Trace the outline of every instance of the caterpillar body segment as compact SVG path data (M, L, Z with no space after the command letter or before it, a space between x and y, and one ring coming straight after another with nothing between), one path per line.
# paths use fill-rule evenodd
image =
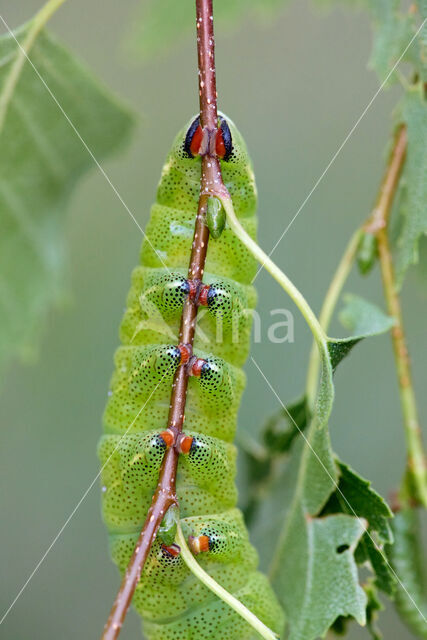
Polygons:
M167 342L177 343L183 302L188 293L190 286L186 278L186 269L168 271L163 268L149 268L139 265L132 274L132 284L127 301L127 307L120 330L120 337L123 344L136 346ZM242 366L248 355L253 311L256 305L256 292L252 286L205 272L202 283L209 286L206 303L199 309L194 346L195 351L200 350L213 353L237 366ZM208 256L211 249L209 245Z
M102 485L102 510L104 520L110 532L136 532L141 530L145 515L150 506L153 493L157 484L160 468L167 445L155 430L136 434L129 434L122 438L120 435L106 434L102 436L98 445L98 455L101 462L104 467L101 475Z
M167 396L170 391L174 373L180 361L179 349L172 345L151 345L139 347L121 347L117 350L115 359L117 368L112 378L107 405L104 415L104 426L106 431L112 433L136 433L150 428L163 431L167 422L169 407L169 400ZM206 367L200 376L192 376L189 381L186 408L185 429L199 432L229 441L233 440L236 427L237 413L245 383L245 376L242 370L212 355L200 351L197 355L206 362Z
M115 366L104 416L104 434L97 449L102 465L102 500L103 516L109 530L111 556L122 573L126 570L157 485L160 466L167 446L176 446L182 453L179 459L176 488L182 528L201 564L213 578L245 604L266 624L279 634L283 629L283 614L267 578L257 571L257 553L250 544L242 515L236 507L237 493L234 483L236 468L236 450L233 444L241 395L245 385L245 377L241 367L248 354L253 309L256 303L256 294L250 283L257 269L254 259L228 228L209 243L203 283L187 280L187 270L199 197L200 157L194 153L200 141L189 142L190 123L178 135L164 167L141 252L141 264L134 270L120 335L122 343L115 355ZM165 542L160 532L153 544L132 602L143 619L144 633L149 640L249 640L255 637L252 627L191 574L168 535ZM253 238L256 232L256 192L253 174L244 142L233 124L221 115L219 122L221 133L216 142L224 158L221 162L222 173L239 219ZM173 376L178 366L186 366L192 374L189 379L183 436L178 441L166 431ZM185 345L177 345L182 308L187 296L193 296L199 307L193 351L187 353Z
M193 158L189 157L184 147L184 141L192 123L183 128L177 135L164 165L157 193L157 205L172 207L187 213L187 218L191 218L193 223L199 198L200 176L200 157ZM226 118L228 123L232 140L232 151L227 161L221 163L221 169L223 181L232 197L234 209L241 222L246 219L253 218L253 224L256 225L255 217L257 202L257 195L253 170L249 155L244 141L240 133L230 119ZM188 263L189 251L180 266L186 268ZM256 271L256 265L254 260L251 256L252 270ZM214 270L213 273L221 273ZM157 250L157 245L153 243Z
M184 267L190 253L194 229L195 212L198 204L193 204L192 212L159 205L154 205L151 210L151 215L146 232L152 243L144 242L141 254L141 262L150 268L162 268L165 262L171 271ZM230 228L225 228L219 239L214 242L210 243L206 263L205 272L224 276L245 284L250 284L256 272L255 260ZM250 236L254 237L256 232L256 221L254 217L240 218L241 224Z

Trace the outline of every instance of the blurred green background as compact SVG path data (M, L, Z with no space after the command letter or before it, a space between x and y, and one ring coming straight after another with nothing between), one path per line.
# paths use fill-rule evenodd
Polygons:
M31 367L15 363L6 370L1 389L1 608L6 610L98 472L95 446L101 432L101 419L131 270L137 261L141 234L102 175L94 168L74 193L65 222L68 251L70 299L63 309L48 314L38 360ZM301 0L287 8L269 26L246 22L233 35L217 32L217 76L220 108L235 120L244 135L253 158L259 191L259 240L264 249L270 250L379 86L377 76L366 68L372 42L367 15L342 8L322 13ZM140 4L138 0L73 1L65 4L50 26L109 86L130 102L141 117L132 145L120 156L104 165L112 181L141 225L146 225L164 157L178 128L198 109L195 44L189 39L141 66L124 53L123 45ZM273 256L317 310L348 237L370 211L383 169L384 152L391 127L390 116L399 88L380 94L283 239ZM2 625L0 636L11 640L98 638L120 579L108 557L107 536L101 520L99 488L96 482ZM399 402L389 338L385 335L362 344L342 366L336 379L337 397L331 424L333 448L385 496L398 484L403 470L404 452ZM295 311L295 344L269 345L264 330L262 343L253 346L253 355L285 403L300 394L304 384L310 335ZM422 423L426 422L427 402L423 381L427 351L425 336L427 293L419 271L413 269L405 283L403 301ZM279 404L252 364L247 365L248 384L240 414L240 429L254 434ZM296 311L272 279L263 272L257 280L260 312L266 328L271 308L283 307ZM19 26L42 5L38 0L2 0L0 13L11 27ZM346 289L382 303L378 272L365 281L354 273ZM380 621L386 640L411 638L389 606ZM138 617L130 613L122 637L140 638ZM367 632L353 624L349 638L368 638Z

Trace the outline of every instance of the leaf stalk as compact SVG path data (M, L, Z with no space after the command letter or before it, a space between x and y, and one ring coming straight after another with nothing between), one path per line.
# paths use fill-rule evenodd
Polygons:
M181 556L190 570L200 581L251 625L253 629L257 631L260 636L266 640L277 640L278 636L270 629L241 602L220 585L202 568L193 555L188 547L179 521L178 520L177 533L177 542L181 550Z
M258 261L270 274L286 292L296 305L306 321L311 331L320 351L327 355L326 336L316 316L300 291L285 274L271 259L251 237L241 225L235 213L231 199L229 195L218 194L226 213L229 225L236 235Z
M351 237L335 272L328 289L323 303L319 317L319 322L324 332L327 332L337 303L345 283L353 266L362 234L362 230L358 229ZM313 343L310 355L307 375L306 388L306 393L308 405L311 411L313 409L318 387L320 363L319 353L315 343Z
M382 277L384 294L389 314L395 318L396 323L391 333L396 369L397 373L407 452L407 472L401 492L404 499L406 493L427 508L427 469L416 402L401 306L394 270L392 255L388 235L388 224L395 195L406 156L407 146L407 134L406 127L401 126L397 133L384 178L380 189L376 206L365 228L375 232L377 238L379 259Z

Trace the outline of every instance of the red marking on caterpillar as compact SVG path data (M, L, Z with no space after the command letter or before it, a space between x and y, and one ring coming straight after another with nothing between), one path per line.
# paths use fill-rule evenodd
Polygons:
M186 434L180 434L180 435L176 444L176 447L179 453L185 454L189 454L193 441L193 437L189 436L184 435Z
M215 146L216 154L218 157L222 159L226 154L226 149L222 130L219 128L216 133L216 142Z
M189 360L192 354L192 350L190 345L184 344L180 344L179 343L178 348L181 354L181 359L180 364L186 364Z
M199 125L196 129L193 135L190 145L190 150L193 156L195 156L199 154L203 138L203 131L201 126Z
M202 285L199 291L198 302L198 304L204 306L208 306L208 294L210 289L210 285Z
M160 436L163 440L168 448L174 445L175 439L175 435L171 429L167 429L159 434Z
M174 558L178 556L179 556L181 550L179 546L180 545L174 544L167 546L163 544L161 546L162 549L165 554L169 556Z
M188 293L189 299L199 305L206 306L208 305L208 294L210 289L210 285L204 285L201 281L195 280L187 280L189 288L189 292Z
M216 134L215 142L215 146L216 154L219 158L225 161L229 160L232 154L233 150L232 138L231 134L230 129L227 122L224 118L221 118L220 125Z
M219 158L226 161L231 157L233 147L231 133L228 124L224 118L220 118L220 124L217 131L211 132L207 128L202 129L200 122L200 117L197 117L191 124L185 137L184 144L184 151L188 157L193 158L200 154L202 156L208 153L215 155Z
M199 287L199 283L195 280L187 280L187 285L188 283L189 289L188 296L191 301L196 301L196 299Z
M206 360L198 358L195 358L191 365L190 374L191 375L196 377L200 377L204 366L206 364Z
M210 547L210 537L206 535L202 535L197 537L190 536L188 540L190 548L194 555L196 555L200 553L209 551Z

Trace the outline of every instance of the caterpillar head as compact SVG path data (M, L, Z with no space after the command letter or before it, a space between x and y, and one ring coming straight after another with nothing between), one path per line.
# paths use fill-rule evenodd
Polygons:
M184 151L188 157L193 158L198 155L202 155L207 147L207 140L203 133L200 121L200 116L197 116L193 121L187 131L184 141ZM227 161L232 157L233 147L231 132L229 126L225 117L219 115L218 120L218 127L215 136L214 144L216 155L222 160Z
M223 181L228 190L233 202L235 212L238 217L250 217L255 214L257 197L255 181L251 163L244 140L232 120L220 112L218 118L218 127L214 138L208 140L199 127L198 117L193 117L181 130L175 139L173 145L163 169L157 193L157 203L174 208L191 211L195 210L200 195L201 153L203 149L200 145L209 145L211 150L214 143L219 157Z
M249 158L246 146L241 135L232 120L222 113L218 111L218 127L215 138L215 149L218 156L224 164L229 164L245 166L249 163ZM173 150L174 155L190 162L200 161L200 153L203 149L204 142L202 129L200 125L200 116L194 116L180 132L174 141Z

